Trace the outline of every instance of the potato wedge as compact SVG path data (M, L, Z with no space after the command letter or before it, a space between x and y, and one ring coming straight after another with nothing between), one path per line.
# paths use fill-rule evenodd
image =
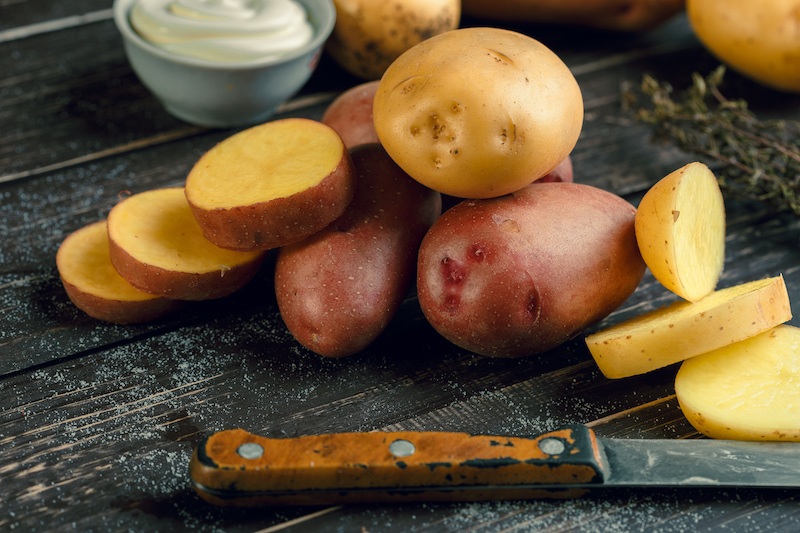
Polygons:
M123 324L140 323L158 319L182 307L182 302L147 293L139 290L123 279L113 267L110 260L107 222L103 220L84 227L70 234L62 243L56 255L56 262L61 281L69 298L77 307L93 318L109 322Z
M698 356L684 362L677 373L675 388L680 407L687 419L698 431L711 438L741 440L800 441L800 329L789 325L780 326L756 336Z
M595 361L604 375L612 379L628 377L649 372L757 335L789 320L792 316L787 289L782 276L750 282L716 291L698 302L678 301L656 310L636 317L588 336L586 342Z
M665 287L684 299L695 302L710 294L715 288L723 269L725 252L726 220L724 202L716 178L705 164L694 162L674 171L654 185L643 197L638 207L635 223L636 236L642 256L655 278Z
M187 176L185 192L193 213L208 240L220 247L240 251L267 250L295 242L322 229L342 214L352 199L355 185L355 172L346 146L336 131L320 122L299 117L269 122L244 130L222 141L201 157Z
M108 218L109 250L111 263L123 278L142 291L182 300L203 300L226 296L241 288L256 274L267 252L238 252L217 247L205 238L190 209L182 188L176 187L152 190L132 195L113 207Z

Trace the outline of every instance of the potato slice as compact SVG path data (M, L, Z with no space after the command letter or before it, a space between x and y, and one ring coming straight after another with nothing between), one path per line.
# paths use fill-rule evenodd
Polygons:
M787 325L782 325L756 336L685 361L676 375L675 388L680 407L688 420L698 431L711 438L745 440L800 441L800 341L800 329Z
M642 256L655 278L669 290L689 301L697 301L714 291L723 269L725 246L725 211L723 199L715 176L704 164L695 162L676 170L658 182L645 194L638 207L635 223L636 235Z
M121 276L134 286L146 292L182 300L203 300L227 296L242 287L255 275L263 261L266 252L237 252L218 247L205 238L190 209L182 188L164 188L144 192L128 197L113 208L108 217L109 251L111 263Z
M642 374L757 335L789 320L792 316L787 290L782 276L750 282L716 291L698 302L677 301L667 306L631 319L586 337L586 342L595 361L605 376L613 379Z
M208 240L221 247L239 251L267 250L295 242L322 229L342 214L352 199L355 187L355 171L347 148L335 130L320 122L299 118L269 122L240 132L219 143L200 158L188 175L185 186L186 195L195 217Z
M181 307L181 302L142 292L123 279L112 266L109 255L109 246L107 230L107 222L103 220L84 227L69 235L62 243L56 255L57 268L63 285L70 300L80 309L93 318L105 321L122 324L139 323L155 320Z

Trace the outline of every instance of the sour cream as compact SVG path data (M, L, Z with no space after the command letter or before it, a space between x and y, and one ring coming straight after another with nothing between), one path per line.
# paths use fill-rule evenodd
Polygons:
M138 0L130 14L130 22L134 30L145 40L172 53L219 62L240 62L284 55L302 47L312 40L314 32L304 7L294 0Z

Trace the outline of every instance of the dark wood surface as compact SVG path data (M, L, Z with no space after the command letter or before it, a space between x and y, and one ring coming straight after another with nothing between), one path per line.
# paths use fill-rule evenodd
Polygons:
M193 447L210 432L237 427L276 438L334 431L407 430L452 430L479 433L534 434L567 423L585 423L603 437L701 439L683 417L674 396L674 366L637 378L613 381L601 377L580 337L544 355L513 360L492 359L459 350L427 326L412 293L384 335L361 354L338 360L324 359L300 347L285 328L275 305L269 261L246 290L220 301L194 304L178 315L146 325L118 326L92 320L73 306L62 289L55 266L56 249L67 234L106 215L122 193L180 184L199 155L234 131L196 128L168 116L130 70L106 0L0 2L0 413L0 531L459 531L797 531L800 524L800 496L796 492L735 490L637 491L594 494L580 500L222 510L202 502L191 490L186 470ZM682 16L654 32L633 37L565 27L515 26L553 48L573 70L584 93L587 120L573 155L576 180L612 190L636 204L645 190L659 178L696 157L652 140L649 127L636 122L620 108L620 84L637 84L645 72L685 87L692 71L709 72L718 64L697 42ZM773 214L759 204L729 198L726 264L721 287L783 273L792 298L800 294L800 224L794 216ZM357 82L325 57L307 87L277 115L319 118L334 95ZM800 117L800 98L769 91L730 72L725 88L730 97L745 97L764 116ZM648 274L628 303L586 333L674 299Z

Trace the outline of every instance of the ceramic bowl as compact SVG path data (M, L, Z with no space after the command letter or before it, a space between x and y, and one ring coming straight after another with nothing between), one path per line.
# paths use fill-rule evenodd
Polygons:
M129 13L136 0L114 0L113 9L114 21L123 38L124 47L131 66L141 81L161 102L170 114L191 124L212 127L233 127L262 123L275 113L276 108L299 91L308 80L316 67L324 44L333 29L335 18L335 8L331 0L298 0L306 9L315 31L313 40L305 46L281 57L235 63L225 63L178 55L167 51L146 41L134 31L129 21Z

